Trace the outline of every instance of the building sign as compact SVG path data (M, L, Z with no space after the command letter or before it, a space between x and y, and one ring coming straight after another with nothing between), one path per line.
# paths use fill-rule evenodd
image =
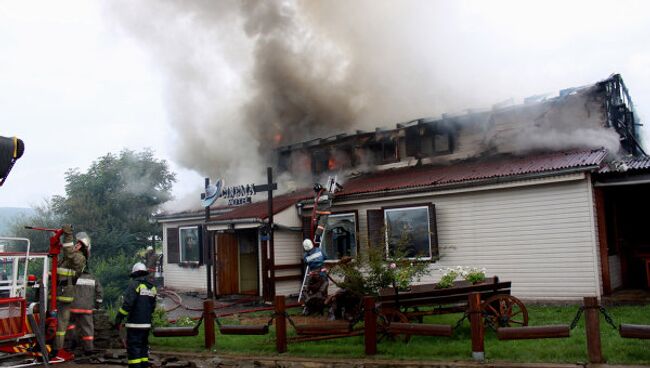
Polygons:
M226 187L222 189L221 197L226 198L229 206L236 206L246 204L252 202L252 198L256 193L254 184L248 184L246 185L242 185Z

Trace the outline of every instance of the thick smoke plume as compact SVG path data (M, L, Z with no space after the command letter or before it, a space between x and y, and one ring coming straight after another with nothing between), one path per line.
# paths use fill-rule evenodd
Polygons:
M176 134L176 162L204 175L226 177L232 183L254 180L263 177L263 167L269 164L273 147L360 129L370 129L471 107L486 106L508 97L543 92L560 86L545 84L543 77L529 78L529 83L521 83L522 76L505 74L509 65L491 57L499 50L485 50L480 35L456 30L456 34L450 36L451 24L464 24L450 3L415 1L252 1L219 0L167 1L108 1L106 11L118 29L133 37L150 52L153 61L166 77L166 103ZM560 129L550 133L540 124L531 126L523 146L537 148L547 142L557 148L559 141L573 146L578 136ZM493 143L499 138L486 137ZM513 84L502 83L509 78Z

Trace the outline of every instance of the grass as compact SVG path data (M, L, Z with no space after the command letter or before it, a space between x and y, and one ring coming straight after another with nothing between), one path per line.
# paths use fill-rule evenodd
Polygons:
M499 341L493 331L486 329L485 344L485 354L487 361L535 362L558 363L587 363L587 357L584 320L584 315L575 329L571 330L571 338L504 341ZM384 339L379 342L377 358L389 359L449 361L462 360L471 360L471 343L469 321L464 321L451 338L413 336L408 343ZM611 364L650 364L650 351L647 340L624 339L601 317L601 338L604 358ZM287 355L297 356L341 358L364 358L364 347L363 336L313 342L289 343ZM269 334L264 336L235 336L217 335L216 352L246 355L276 355L273 327ZM532 306L528 308L530 325L570 324L578 310L578 306ZM151 343L154 348L165 350L203 351L203 328L197 337L167 338L151 338ZM607 308L615 323L650 324L649 306L625 306ZM461 318L461 314L442 315L426 317L424 322L454 325ZM295 335L289 324L288 331L290 336ZM225 319L224 323L234 323Z

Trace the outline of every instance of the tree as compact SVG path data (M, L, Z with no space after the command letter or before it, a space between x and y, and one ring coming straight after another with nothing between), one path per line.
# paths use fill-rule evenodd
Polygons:
M171 199L171 190L176 175L170 171L166 161L156 159L151 150L136 152L129 150L122 150L119 155L108 154L93 162L87 172L83 173L76 169L68 170L65 175L65 196L55 196L52 200L52 208L54 212L60 214L66 223L73 224L75 231L86 231L92 239L92 258L114 255L121 252L130 255L135 254L136 250L152 243L155 238L161 236L161 227L149 220L162 204Z

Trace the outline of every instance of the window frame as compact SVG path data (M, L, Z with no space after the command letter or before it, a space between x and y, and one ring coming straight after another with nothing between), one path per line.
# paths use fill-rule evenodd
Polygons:
M417 261L436 261L435 257L433 256L431 220L430 204L414 204L397 206L383 207L381 209L383 213L384 230L385 254L387 259L391 259L389 243L390 239L388 231L389 227L388 226L387 211L393 211L422 209L426 209L427 217L427 228L428 250L428 256L424 257L407 257L407 259Z
M359 221L358 212L355 208L355 210L345 211L339 211L333 212L329 215L328 219L334 216L354 215L355 227L354 225L355 231L355 243L354 245L355 255L351 258L356 259L359 254L360 250L359 245ZM339 258L335 259L326 259L325 263L337 263L341 260ZM327 227L324 231L327 232ZM323 236L326 234L324 232Z
M198 225L192 225L190 226L182 226L178 227L179 255L179 260L178 264L182 266L197 266L201 264L202 245L201 242L201 227ZM183 234L183 230L196 230L196 239L198 251L198 260L189 260L185 259L185 244L182 237Z

